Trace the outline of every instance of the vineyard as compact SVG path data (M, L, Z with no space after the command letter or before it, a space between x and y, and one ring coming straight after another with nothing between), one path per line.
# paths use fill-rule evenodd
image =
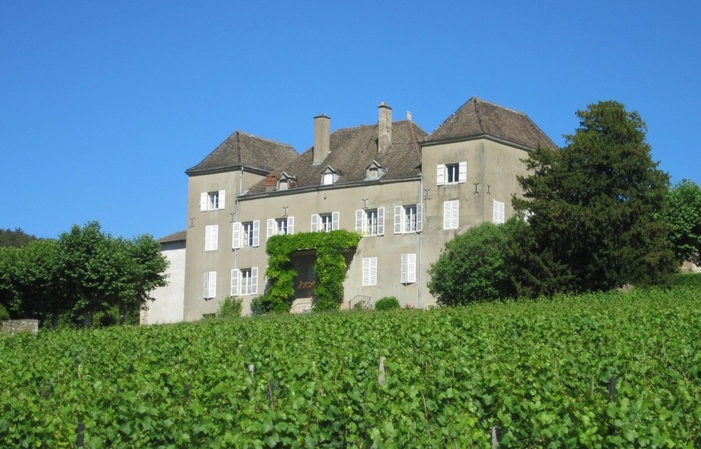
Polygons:
M292 447L492 447L492 429L498 427L498 447L701 447L701 288L677 287L668 291L632 291L528 302L501 303L425 311L359 312L283 316L146 327L120 327L87 331L62 331L0 336L0 440L5 447L91 448Z

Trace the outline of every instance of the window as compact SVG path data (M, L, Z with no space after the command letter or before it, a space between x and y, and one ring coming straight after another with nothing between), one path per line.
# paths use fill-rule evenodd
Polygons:
M394 209L394 233L396 234L418 232L422 231L422 206L420 203L415 205L403 206L397 205Z
M259 228L260 222L256 220L249 222L237 222L233 223L232 247L235 249L239 249L245 247L255 247L259 246Z
M505 206L504 202L493 200L493 223L500 224L505 222Z
M401 254L401 278L400 282L404 284L412 283L416 283L416 256L415 252L410 254Z
M258 267L251 267L253 268L239 269L232 269L231 276L231 288L230 295L235 296L258 295Z
M225 208L225 193L224 189L219 191L205 192L201 193L200 204L200 211L204 211L221 210Z
M467 169L466 162L458 162L460 163L442 164L437 165L437 185L453 184L466 182Z
M443 230L454 229L459 229L459 200L453 200L444 202L443 217Z
M272 219L267 219L267 239L274 235L283 235L292 234L294 231L294 217L282 217L284 218Z
M216 271L208 271L204 273L203 290L203 299L213 299L216 295Z
M362 286L372 286L377 285L377 257L372 257L368 258L362 258Z
M384 235L384 219L385 213L384 208L379 208L373 209L356 210L356 219L355 230L363 235L377 235L379 236Z
M205 229L205 251L216 251L218 248L218 225L207 225Z
M311 217L311 231L314 232L320 231L324 232L328 232L339 229L340 212L332 212L332 213L318 214L313 214Z
M289 188L289 180L279 180L278 183L277 190L288 190Z
M327 173L323 173L322 183L324 185L329 185L333 184L337 181L338 177L339 176L335 173L331 172Z

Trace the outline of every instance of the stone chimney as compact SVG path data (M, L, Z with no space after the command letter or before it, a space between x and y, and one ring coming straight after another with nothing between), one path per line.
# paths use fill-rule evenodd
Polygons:
M391 146L392 138L392 109L383 102L378 107L379 111L378 130L378 153L384 152Z
M324 114L314 117L314 136L313 159L313 164L315 165L319 164L323 161L330 151L330 118Z

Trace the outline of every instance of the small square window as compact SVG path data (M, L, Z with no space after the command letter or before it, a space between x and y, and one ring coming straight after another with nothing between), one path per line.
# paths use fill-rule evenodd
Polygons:
M333 225L332 214L328 213L330 214L320 214L320 221L321 223L320 230L324 232L331 232L333 228Z
M215 210L219 209L219 194L218 190L213 192L208 192L208 202L207 206L208 210Z
M459 164L455 163L456 164L446 164L446 182L450 184L451 183L458 183L459 181Z

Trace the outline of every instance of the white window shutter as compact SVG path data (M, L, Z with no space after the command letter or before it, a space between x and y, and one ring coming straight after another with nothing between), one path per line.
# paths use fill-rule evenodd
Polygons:
M253 295L257 295L258 293L258 267L252 267L251 270L251 289L250 293Z
M445 183L445 165L443 164L438 164L437 167L437 185L444 185Z
M316 232L318 231L319 221L319 215L317 214L312 214L311 217L311 232Z
M405 284L407 283L408 273L408 254L402 254L401 256L401 260L400 269L401 267L400 283Z
M231 290L230 292L231 296L237 296L239 295L240 287L240 281L241 277L240 274L240 270L236 269L232 269L231 272Z
M204 273L204 277L203 296L206 299L214 298L216 295L216 271L210 271Z
M288 217L287 220L287 234L293 234L294 232L294 217Z
M362 285L364 286L371 285L369 284L370 272L370 258L363 258L362 261Z
M275 219L267 219L267 234L266 239L268 239L272 236L275 235L276 225Z
M205 211L207 210L208 200L208 194L207 192L203 192L202 194L201 192L200 203L200 212Z
M377 235L383 236L384 234L385 212L385 207L381 207L379 208L378 209L378 216Z
M204 272L203 279L203 298L207 299L208 297L209 299L209 272Z
M332 230L339 230L340 228L340 212L332 212Z
M255 220L254 222L253 220L253 245L251 246L258 247L259 245L260 220Z
M453 203L451 213L451 228L456 229L460 228L459 227L459 200L454 200Z
M402 233L402 223L403 207L395 204L394 209L394 234L398 234Z
M235 249L240 249L241 247L242 222L234 222L233 224L232 243L232 248Z
M213 251L218 249L218 225L207 225L205 229L205 251Z
M443 229L449 229L450 227L450 221L452 206L452 202L450 201L444 201L443 206Z
M417 233L422 231L423 211L423 205L421 204L417 204L417 210L416 208L417 213L416 220L416 229Z
M467 163L465 162L460 162L459 165L459 183L464 183L466 182L467 174Z
M355 215L355 231L361 233L362 235L363 231L363 226L364 210L356 210Z
M224 208L225 210L225 190L221 190L219 191L218 202L219 200L218 208L223 210Z
M494 223L498 223L498 203L495 199L493 202L493 217L492 222Z
M493 223L498 224L504 223L505 219L504 210L504 202L493 200Z
M407 283L416 283L416 253L406 254L407 258Z
M370 285L377 285L377 257L372 257L370 261Z

